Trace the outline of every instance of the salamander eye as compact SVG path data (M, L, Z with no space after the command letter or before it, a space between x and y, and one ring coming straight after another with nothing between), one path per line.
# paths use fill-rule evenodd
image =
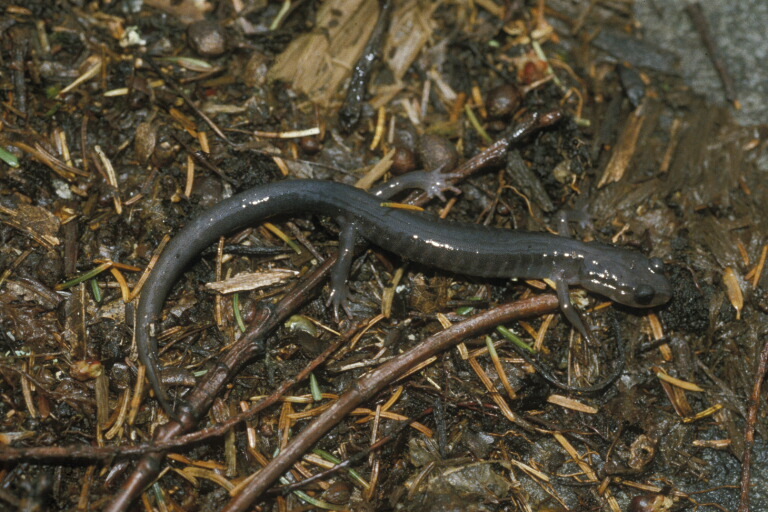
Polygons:
M650 267L654 272L663 273L665 270L665 266L663 262L660 258L652 258L648 261L650 262Z
M646 284L642 284L637 287L634 291L634 300L637 304L642 305L647 305L651 303L655 296L655 291L653 287Z

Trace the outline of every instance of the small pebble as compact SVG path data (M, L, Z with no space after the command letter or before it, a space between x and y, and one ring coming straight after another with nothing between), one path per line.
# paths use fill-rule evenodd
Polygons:
M218 56L224 53L226 49L226 41L224 29L218 22L203 20L191 24L188 28L187 34L190 47L198 54L205 57L213 57Z
M270 60L265 54L254 50L247 63L243 73L243 81L248 87L261 86L267 82L267 76L269 69Z
M311 136L303 137L299 140L299 145L301 149L304 153L309 155L313 155L320 151L322 147L321 143L317 137Z
M428 171L434 170L443 167L447 170L454 170L458 164L459 156L455 146L452 142L445 137L439 135L429 134L425 134L420 137L418 148L418 152L423 168Z
M395 175L401 175L416 169L417 165L416 156L412 150L404 147L396 147L393 162L390 171Z
M516 112L521 103L522 97L519 88L512 84L503 84L492 89L487 93L486 100L486 107L491 118L502 118L510 116Z

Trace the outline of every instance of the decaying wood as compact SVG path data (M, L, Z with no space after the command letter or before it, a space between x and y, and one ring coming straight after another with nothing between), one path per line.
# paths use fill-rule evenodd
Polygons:
M379 8L377 0L333 0L322 4L318 12L317 24L314 30L296 38L278 58L269 73L270 79L289 83L294 90L305 93L313 102L327 107L336 97L345 80L349 77L352 69L361 55L378 18Z

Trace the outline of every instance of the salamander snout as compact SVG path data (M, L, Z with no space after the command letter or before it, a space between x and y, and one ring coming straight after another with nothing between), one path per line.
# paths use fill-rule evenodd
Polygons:
M627 293L623 303L630 306L643 308L661 305L669 301L672 295L672 288L664 272L665 268L663 262L657 258L646 259L645 264L633 264L634 269L626 275Z
M640 253L622 248L611 247L601 250L601 258L586 258L582 263L578 284L591 291L595 292L627 306L641 308L659 306L669 301L672 295L672 287L664 272L664 263L658 258L647 258Z
M632 270L625 275L628 292L624 303L634 307L651 307L661 305L669 301L672 295L672 288L665 274L665 266L662 260L658 258L651 258L644 261L642 256L636 255Z

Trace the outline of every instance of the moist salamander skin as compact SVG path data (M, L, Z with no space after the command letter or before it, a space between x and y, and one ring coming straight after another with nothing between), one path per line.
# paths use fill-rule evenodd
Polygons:
M253 188L225 200L196 217L171 240L158 260L142 290L137 313L136 336L139 357L147 369L147 377L163 407L170 414L174 414L159 378L156 331L163 304L170 290L193 258L224 235L259 223L273 216L319 214L334 217L342 227L341 257L332 274L332 300L335 312L346 302L346 281L353 253L352 243L359 237L410 260L460 274L482 277L501 277L535 279L549 278L555 282L561 307L568 320L586 337L591 336L570 302L568 291L569 286L579 286L630 307L652 307L666 303L672 295L671 285L664 274L664 264L657 258L648 258L636 251L594 242L588 243L547 233L518 231L443 220L428 214L382 206L382 198L350 186L328 181L297 180L278 182Z

